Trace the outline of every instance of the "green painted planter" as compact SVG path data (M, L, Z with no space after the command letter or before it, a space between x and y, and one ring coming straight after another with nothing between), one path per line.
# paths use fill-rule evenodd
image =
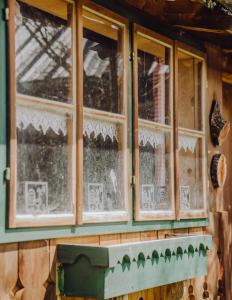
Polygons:
M197 236L189 236L142 242L101 247L81 245L58 245L58 251L57 286L60 294L68 296L87 297L94 297L102 299L106 299L138 291L205 275L207 272L207 251L211 246L211 236L207 235L199 235Z

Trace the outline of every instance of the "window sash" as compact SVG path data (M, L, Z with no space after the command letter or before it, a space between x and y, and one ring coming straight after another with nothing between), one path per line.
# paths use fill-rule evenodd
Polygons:
M174 49L175 61L175 78L178 78L178 50L194 58L199 59L202 63L201 91L201 110L202 126L200 130L191 129L180 127L178 123L178 80L175 81L174 113L175 115L174 129L175 135L175 177L176 211L176 219L178 220L182 219L205 218L207 217L207 158L206 130L206 89L206 57L204 53L178 41L178 43L176 40ZM180 203L180 187L179 164L179 134L184 134L193 137L200 138L202 142L202 174L203 192L202 196L203 208L198 210L181 210Z
M172 102L173 94L173 63L172 59L173 53L173 41L163 36L141 26L137 24L134 24L133 33L133 49L134 55L133 68L133 72L134 88L133 92L134 96L133 106L134 124L133 122L134 132L134 156L133 163L134 161L135 184L135 210L134 217L136 221L151 220L166 220L175 219L175 210L174 187L174 175L172 170L171 173L171 181L170 186L172 191L170 200L172 209L170 210L142 211L140 208L140 195L139 172L139 129L142 125L145 128L156 130L162 130L162 132L170 132L170 149L174 149L173 148L173 112ZM139 118L138 113L138 66L138 59L137 52L138 48L137 41L137 36L138 34L143 37L170 49L170 69L169 92L169 107L170 121L169 125L142 119ZM174 163L172 150L171 150L170 157L170 162L169 162L171 170Z
M8 187L9 187L9 227L13 228L18 227L30 227L51 226L74 225L76 218L76 202L74 201L75 195L75 160L75 144L76 102L75 75L76 71L75 44L75 37L76 33L75 28L75 6L74 2L68 2L73 4L72 15L72 22L71 26L72 30L72 74L71 78L72 82L72 104L65 103L32 96L22 95L16 92L16 73L15 64L16 60L15 49L15 23L16 1L8 1L10 15L8 24L9 44L9 69L10 67L9 77L10 91L9 89L10 109L10 158L9 156L10 164L11 176ZM25 214L21 215L16 213L17 197L17 147L16 124L16 104L25 105L33 109L40 108L50 110L55 113L65 113L71 116L71 124L67 123L67 127L68 131L67 135L68 143L67 145L69 149L68 152L71 156L68 162L69 168L68 167L69 176L68 183L71 189L71 196L70 203L73 208L71 213L45 214L38 214L35 218L35 215ZM64 3L68 3L65 0Z
M123 109L122 112L114 113L88 107L84 107L83 102L82 129L85 118L90 118L96 120L100 120L114 123L121 124L123 133L122 132L123 162L123 175L125 179L123 183L124 187L124 197L123 201L125 209L119 211L115 210L115 211L92 212L84 211L83 206L84 199L83 190L83 178L82 181L82 195L79 199L79 204L82 208L81 219L81 223L102 223L122 221L128 221L130 218L130 174L129 131L128 132L129 123L128 78L128 64L129 50L128 27L128 20L104 8L99 9L99 7L91 2L88 6L84 6L83 9L111 22L120 26L122 33L122 44L120 45L123 56L123 69L124 67L123 78L122 105ZM80 73L83 69L82 65L80 67ZM83 171L83 162L81 167ZM83 61L83 53L82 55L82 63ZM82 28L84 28L82 21ZM83 146L83 139L82 144Z

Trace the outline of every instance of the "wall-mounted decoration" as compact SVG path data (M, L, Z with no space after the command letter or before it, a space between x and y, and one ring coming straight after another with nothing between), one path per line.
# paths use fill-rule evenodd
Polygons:
M142 290L185 280L205 275L207 272L207 251L211 246L211 236L207 235L198 235L196 236L189 236L179 237L125 244L105 246L63 245L59 245L57 251L58 261L57 278L58 290L60 294L72 297L90 297L102 299L107 299L135 292ZM120 285L118 283L120 277Z
M222 154L216 154L212 157L211 166L211 177L212 183L214 188L222 187L224 184L226 179L227 171L226 157Z
M221 114L219 102L217 100L213 100L210 115L210 130L212 142L214 146L221 145L223 144L229 132L230 128L230 122L224 120Z

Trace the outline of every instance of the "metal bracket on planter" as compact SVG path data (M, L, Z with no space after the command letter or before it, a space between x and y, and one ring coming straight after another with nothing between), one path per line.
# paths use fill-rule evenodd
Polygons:
M211 246L211 236L207 235L197 235L195 236L188 236L126 244L121 244L109 246L64 245L58 245L58 261L60 264L58 270L59 276L57 281L59 293L66 296L87 297L93 297L103 299L111 298L158 286L206 275L207 271L207 251Z

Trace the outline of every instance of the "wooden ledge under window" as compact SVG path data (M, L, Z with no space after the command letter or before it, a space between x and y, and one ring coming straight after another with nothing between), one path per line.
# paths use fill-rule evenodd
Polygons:
M68 245L58 245L58 257L57 280L58 290L61 295L81 297L90 297L102 299L107 299L135 292L146 289L168 284L193 278L206 275L207 271L207 251L211 246L212 239L210 235L197 235L193 236L184 236L158 240L108 246Z

